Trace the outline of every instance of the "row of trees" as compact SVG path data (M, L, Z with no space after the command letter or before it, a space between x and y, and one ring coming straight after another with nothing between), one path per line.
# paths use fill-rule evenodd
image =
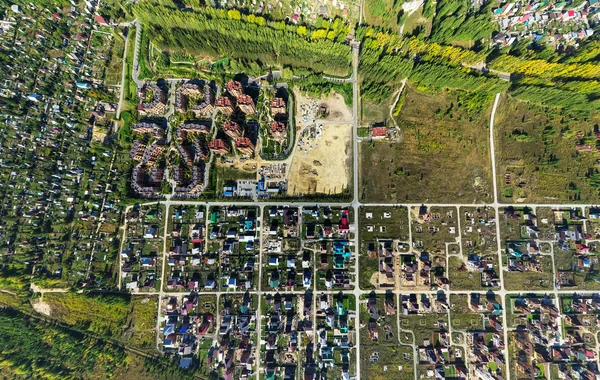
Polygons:
M377 30L371 27L359 27L357 34L361 35L364 41L360 59L360 73L363 80L361 87L361 93L365 98L374 102L388 101L403 78L409 78L412 82L432 91L437 91L447 88L475 92L481 92L489 96L497 92L506 90L509 84L494 77L489 77L463 66L467 64L474 64L484 57L478 53L456 47L446 46L428 42L415 38L400 39L381 30Z
M226 56L236 59L240 62L247 60L256 62L260 67L289 65L299 67L309 68L313 71L337 75L348 75L351 61L350 47L342 42L347 38L348 26L340 22L325 23L326 28L312 29L302 26L289 25L283 22L267 21L257 16L243 14L236 10L218 10L211 8L204 8L196 12L185 12L172 8L142 3L134 7L135 15L149 31L152 40L159 48L196 56L208 55L214 57Z

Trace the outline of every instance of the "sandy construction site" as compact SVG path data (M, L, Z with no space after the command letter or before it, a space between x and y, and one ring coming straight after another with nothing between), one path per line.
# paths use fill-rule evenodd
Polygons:
M351 111L346 105L341 95L335 94L325 99L314 99L295 92L297 133L288 180L288 195L294 196L313 193L334 194L340 193L348 187L351 164L351 144L352 134ZM326 119L318 119L316 115L325 109L327 114Z

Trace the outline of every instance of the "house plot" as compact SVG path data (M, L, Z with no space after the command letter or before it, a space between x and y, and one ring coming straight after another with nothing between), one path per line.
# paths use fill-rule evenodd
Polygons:
M167 225L168 247L166 262L165 275L167 279L166 286L167 291L198 291L205 290L205 283L209 278L214 280L214 273L218 273L218 264L219 260L217 252L207 252L206 247L206 211L204 206L179 206L170 209L170 213Z
M198 307L199 296L196 292L179 296L168 296L161 299L159 318L159 342L158 347L164 354L178 359L181 367L186 368L194 364L199 365L197 356L199 339L201 330L205 333L209 330L214 330L214 316L210 312L206 312ZM214 305L216 297L212 297L212 304ZM203 302L207 302L205 297Z
M504 325L502 321L502 298L490 291L484 294L475 292L468 294L450 295L450 321L453 341L462 343L467 352L465 359L469 374L475 378L501 379L505 377L506 369L506 359L503 352L505 345L503 338Z
M443 291L436 294L414 293L401 295L401 307L399 319L400 329L400 337L402 343L414 345L416 349L417 361L417 376L424 378L443 378L447 377L458 378L466 378L467 374L465 363L465 349L452 341L449 326L448 311L449 307L447 297Z
M165 215L165 206L153 205L152 206L136 207L126 215L127 227L121 253L121 274L124 287L130 291L154 291L161 288L160 276L162 263L162 256L164 249L163 232L162 228Z
M256 314L258 306L258 297L247 292L243 294L224 294L219 297L219 314L218 343L211 346L208 351L206 361L207 365L225 379L249 379L254 377L257 370L256 350L257 346L257 328Z
M552 361L551 346L560 345L562 332L562 321L556 299L553 295L535 294L531 293L523 295L511 295L506 299L507 311L508 342L511 377L525 377L529 378L538 377L546 377L550 369L549 365Z
M564 378L581 376L581 378L588 377L598 377L600 373L597 368L598 348L598 334L600 330L600 325L598 321L598 315L600 311L600 296L596 294L583 295L577 294L566 294L559 297L563 331L561 345L556 345L551 348L552 363L550 367L553 377Z
M312 359L314 343L314 332L312 307L313 301L313 291L308 291L304 294L267 293L261 297L261 351L260 365L266 379L285 378L295 378L301 373L306 371L304 364L308 367L315 367Z
M204 282L204 289L209 290L219 289L223 291L243 291L255 289L258 283L257 275L260 238L260 220L259 209L255 207L241 207L232 206L228 207L210 207L208 218L208 240L207 247L209 257L219 257L219 270L215 273L214 277L209 275Z
M299 213L299 208L279 207L274 206L267 209L263 218L263 266L262 289L279 290L299 290L311 288L313 279L313 260L309 251L303 252L301 248Z
M460 214L460 252L449 256L448 265L452 290L480 290L486 288L498 288L500 284L498 261L496 229L496 221L494 209L490 207L460 207Z
M453 207L428 207L424 205L418 207L411 207L412 249L419 254L418 258L420 262L418 268L420 279L417 279L419 285L428 286L434 289L448 289L450 284L447 265L448 255L459 253L460 249L457 243L459 237L457 217L457 209Z
M355 362L356 352L356 337L355 320L356 300L354 295L340 292L335 294L321 293L317 295L316 314L316 357L321 369L320 373L321 377L330 378L340 378L347 379L356 375L356 366Z
M218 319L217 310L218 303L216 294L203 294L199 293L197 303L197 319L198 351L198 365L202 374L207 376L215 372L214 368L208 363L211 350L218 342L218 334L217 327Z
M352 242L355 233L354 214L350 207L326 207L320 208L319 207L303 208L302 219L302 245L306 251L310 251L315 256L315 266L317 290L337 290L350 289L354 288L355 276L354 270L356 263L354 252L355 248Z
M414 379L413 361L414 353L410 345L401 345L398 333L396 295L390 291L385 294L370 293L361 297L360 301L361 367L362 377L380 376L377 378Z
M399 286L411 286L416 285L416 278L411 275L410 268L407 273L402 267L403 263L413 263L415 257L410 247L409 234L408 212L406 207L361 207L359 211L360 233L359 263L362 275L359 280L361 289L388 288L395 288Z
M501 233L501 244L503 251L503 262L505 287L510 290L535 290L552 289L554 285L554 273L551 255L541 251L540 229L538 227L538 221L533 209L525 207L519 208L507 207L499 209L501 214L499 218Z
M594 237L595 220L591 218L594 214L592 210L588 210L589 220L583 213L582 208L562 209L537 208L540 229L546 227L546 238L539 246L546 245L554 258L556 277L556 288L566 290L596 290L600 289L597 272L598 268L598 254L600 250L600 243Z

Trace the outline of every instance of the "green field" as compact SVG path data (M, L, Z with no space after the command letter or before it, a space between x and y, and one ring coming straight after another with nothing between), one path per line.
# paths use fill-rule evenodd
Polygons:
M361 188L360 199L375 202L485 202L491 200L492 186L488 131L485 127L489 110L479 112L469 108L465 93L449 92L434 95L417 90L409 86L405 91L408 91L402 110L396 119L403 137L401 142L362 142L359 147L361 175L360 182ZM364 170L372 165L376 166L379 170Z
M600 197L600 176L596 162L600 157L596 151L596 139L594 133L600 120L600 115L556 109L549 109L531 105L518 101L511 97L503 97L497 110L495 122L495 144L499 193L499 199L508 202L591 202L598 201ZM576 149L576 145L592 145L592 151L579 153Z

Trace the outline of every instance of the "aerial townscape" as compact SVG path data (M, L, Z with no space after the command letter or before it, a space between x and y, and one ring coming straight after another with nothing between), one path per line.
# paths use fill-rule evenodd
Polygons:
M0 0L0 375L7 379L67 379L346 380L369 379L600 380L600 0L206 0Z

